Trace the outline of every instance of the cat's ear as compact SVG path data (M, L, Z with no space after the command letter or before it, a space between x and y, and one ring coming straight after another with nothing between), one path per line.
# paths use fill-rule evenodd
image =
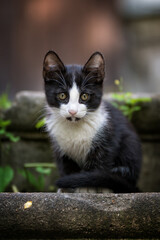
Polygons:
M94 52L96 53L93 53L87 62L84 66L83 69L83 73L84 71L87 75L89 72L97 74L97 80L98 82L102 82L104 78L105 74L105 63L103 55L99 52Z
M57 54L53 51L49 51L45 56L43 64L43 74L44 78L49 76L53 75L53 73L58 71L63 72L65 71L65 67L63 63Z

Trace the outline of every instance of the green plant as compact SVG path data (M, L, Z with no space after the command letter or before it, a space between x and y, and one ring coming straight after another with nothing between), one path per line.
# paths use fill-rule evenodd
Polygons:
M7 127L11 124L11 120L4 120L2 116L2 111L7 109L10 108L11 104L11 102L8 97L8 94L6 93L4 93L0 95L0 131L0 151L2 150L1 141L2 138L6 138L10 140L11 142L15 142L19 141L20 138L11 133L12 132L7 131ZM9 166L3 166L5 167L0 167L0 192L6 191L5 190L6 188L12 180L14 176L14 170ZM8 148L7 151L8 153Z
M3 120L1 117L0 119L0 133L1 137L4 137L9 139L10 141L15 142L19 141L20 137L16 136L10 132L7 131L7 127L11 124L11 121L9 120Z
M7 93L3 93L2 95L1 93L0 100L0 109L7 109L11 106L11 102L8 97L8 94Z
M10 132L7 131L7 127L11 124L11 120L4 120L1 115L0 120L0 138L4 137L9 139L10 141L15 142L19 141L20 138L17 136L16 136ZM0 97L0 110L4 110L8 109L11 105L11 103L8 97L8 94L7 93L3 93Z
M28 163L24 165L24 169L19 170L19 172L28 182L36 191L44 191L45 183L45 177L50 175L52 171L52 169L56 167L55 164L51 163ZM38 176L34 176L36 175L30 171L29 168L33 168L38 174Z
M44 126L46 121L46 120L47 119L43 118L41 119L36 123L35 127L38 129Z
M139 103L144 102L150 102L151 100L151 98L145 97L141 97L135 98L131 92L123 92L123 78L120 78L120 80L115 80L115 84L118 88L119 92L117 93L112 93L112 95L111 95L113 100L112 105L117 108L130 120L132 119L133 115L134 112L142 110L141 109L141 105L140 107Z
M0 192L4 192L6 188L12 180L14 176L14 172L12 168L10 166L6 166L4 167L0 167Z

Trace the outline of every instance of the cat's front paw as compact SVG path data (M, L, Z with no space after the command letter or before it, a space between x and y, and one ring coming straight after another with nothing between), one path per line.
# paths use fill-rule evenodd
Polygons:
M73 188L59 188L57 191L57 193L74 193L75 191L75 189Z
M62 188L58 188L57 193L62 193L63 191L63 189Z

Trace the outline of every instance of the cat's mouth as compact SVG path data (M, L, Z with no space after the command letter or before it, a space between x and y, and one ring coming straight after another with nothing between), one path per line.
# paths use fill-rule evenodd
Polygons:
M80 120L82 118L72 117L68 117L66 118L69 122L70 121L76 122Z

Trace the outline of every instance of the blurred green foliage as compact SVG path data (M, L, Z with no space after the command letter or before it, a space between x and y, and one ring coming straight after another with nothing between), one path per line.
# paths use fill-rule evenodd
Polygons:
M4 167L0 167L0 192L4 192L6 188L10 183L12 180L14 176L14 172L12 168L10 166L6 166Z
M20 138L17 136L16 136L10 132L7 131L7 128L10 124L11 126L11 120L4 120L2 116L0 116L0 140L3 137L8 138L10 141L15 142L19 141ZM0 97L0 110L5 110L11 107L11 102L8 97L8 94L7 93L3 93Z
M8 97L8 94L6 93L2 93L0 97L0 109L7 109L11 107L11 102Z
M141 109L141 105L140 107L139 103L144 102L150 102L151 100L151 98L145 97L141 97L135 98L131 92L123 92L123 78L120 78L120 80L115 80L115 84L118 88L118 91L120 92L114 93L113 92L111 96L114 101L112 101L112 105L117 108L130 120L132 119L133 115L134 112L142 110Z
M29 163L24 165L24 169L19 169L18 172L26 179L29 184L29 185L33 187L35 191L44 191L46 176L49 176L51 173L53 168L55 168L55 164L51 163ZM12 167L8 166L3 166L5 167L0 167L0 192L4 192L9 185L10 183L13 179L14 175L14 171ZM8 141L14 142L18 142L20 139L20 137L16 136L7 130L7 127L11 125L11 120L5 119L3 119L3 114L0 114L0 149L1 147L1 142L2 138L6 138L10 140ZM8 93L3 93L0 97L0 110L2 110L2 112L1 113L11 107L11 102L8 97ZM44 126L45 124L45 118L43 118L38 121L35 127L38 129ZM13 184L12 189L14 191L18 191L17 187ZM54 186L50 186L50 189L55 190ZM29 170L29 168L33 168L33 171Z
M46 121L45 118L40 119L38 122L37 122L35 126L37 128L35 129L39 129L42 128L45 124Z
M53 168L56 168L55 164L51 163L29 163L24 165L24 169L20 169L19 172L27 181L34 189L36 191L44 191L45 183L46 176L49 176L51 173ZM29 168L33 168L38 174L38 176L33 173Z
M5 167L0 167L0 192L6 191L5 190L8 186L12 180L14 176L14 172L12 168L9 166L3 166ZM20 138L11 133L12 132L7 131L7 127L11 124L11 120L4 120L2 116L3 116L1 112L0 119L0 151L1 149L1 140L2 138L6 138L10 140L11 142L15 142L19 141ZM8 97L8 94L6 93L4 93L0 95L0 109L1 111L6 110L11 107L11 102Z

